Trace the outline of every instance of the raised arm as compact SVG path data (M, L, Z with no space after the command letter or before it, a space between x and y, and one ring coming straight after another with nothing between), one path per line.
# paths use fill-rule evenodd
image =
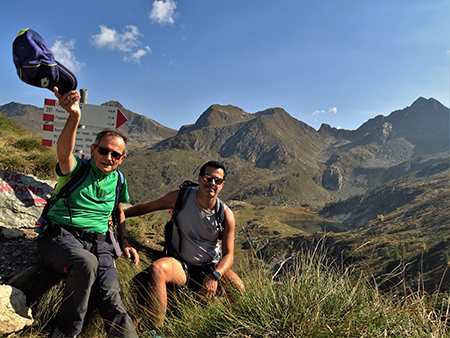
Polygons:
M59 94L58 88L54 87L54 93L59 101L59 105L69 113L69 116L59 137L57 143L57 156L61 173L65 175L71 172L75 165L75 160L72 154L75 144L76 132L81 116L81 111L78 102L80 95L77 91L69 91L63 95Z
M164 196L158 199L150 201L140 203L130 207L124 210L125 217L132 217L141 215L158 210L173 209L179 193L179 188L168 193Z

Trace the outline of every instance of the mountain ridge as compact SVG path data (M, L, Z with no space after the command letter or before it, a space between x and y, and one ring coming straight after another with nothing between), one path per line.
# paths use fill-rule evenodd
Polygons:
M397 110L386 116L380 115L370 119L354 131L340 130L323 124L318 131L293 117L282 108L270 108L254 113L248 113L235 106L211 105L202 113L194 124L182 127L178 132L165 127L152 120L128 110L116 100L102 104L121 108L129 119L121 130L128 134L133 141L129 155L123 165L123 171L138 175L130 175L129 181L133 202L159 196L162 192L176 187L189 174L189 179L204 159L220 159L231 169L228 181L235 186L224 191L225 197L270 205L299 205L312 202L321 204L367 192L371 185L379 181L387 169L421 156L449 151L448 109L433 98L427 99L420 97L408 107ZM29 105L9 104L0 107L0 111L19 118L33 110ZM243 181L248 172L254 174L256 181L246 185ZM167 171L169 167L173 177L167 181ZM34 113L37 117L42 111L35 107ZM156 159L162 163L150 163Z

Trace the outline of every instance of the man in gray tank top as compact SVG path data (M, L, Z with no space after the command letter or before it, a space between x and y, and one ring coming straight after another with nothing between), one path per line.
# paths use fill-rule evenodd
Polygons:
M154 323L156 328L163 326L163 321L167 306L167 284L177 287L185 285L199 294L208 298L214 298L219 287L228 290L231 286L244 292L243 282L231 269L234 259L234 246L235 218L233 212L224 204L223 232L220 247L219 242L219 231L217 225L217 214L215 210L216 203L221 203L217 196L224 187L226 173L223 165L215 161L206 162L201 168L198 177L199 187L190 187L185 193L184 202L178 214L177 219L180 229L182 248L181 254L175 254L176 257L164 257L155 261L149 268L149 304L151 312L157 314ZM181 189L177 189L156 200L140 203L125 210L126 217L137 216L158 210L173 209ZM178 232L174 230L172 240L172 247L177 251L179 241Z

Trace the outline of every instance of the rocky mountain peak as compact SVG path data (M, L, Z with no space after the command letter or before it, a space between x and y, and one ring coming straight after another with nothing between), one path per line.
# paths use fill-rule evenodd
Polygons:
M240 108L232 105L223 105L215 104L210 106L207 110L205 110L197 120L194 125L189 126L184 132L209 127L218 127L227 126L243 122L248 120L252 118L252 114L246 112Z
M118 109L124 110L126 109L120 102L111 100L111 101L106 102L100 105L102 106L106 106L120 108Z

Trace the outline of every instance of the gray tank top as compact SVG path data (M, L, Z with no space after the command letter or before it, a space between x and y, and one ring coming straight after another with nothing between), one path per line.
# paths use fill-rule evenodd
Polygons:
M218 242L218 237L219 233L216 221L215 210L205 210L199 204L196 198L197 187L190 187L186 192L184 204L178 213L177 218L182 238L182 251L180 255L182 260L189 264L202 266L220 261L221 257L221 248ZM172 246L178 251L179 236L178 231L174 228L172 236ZM224 203L224 211L227 207Z

